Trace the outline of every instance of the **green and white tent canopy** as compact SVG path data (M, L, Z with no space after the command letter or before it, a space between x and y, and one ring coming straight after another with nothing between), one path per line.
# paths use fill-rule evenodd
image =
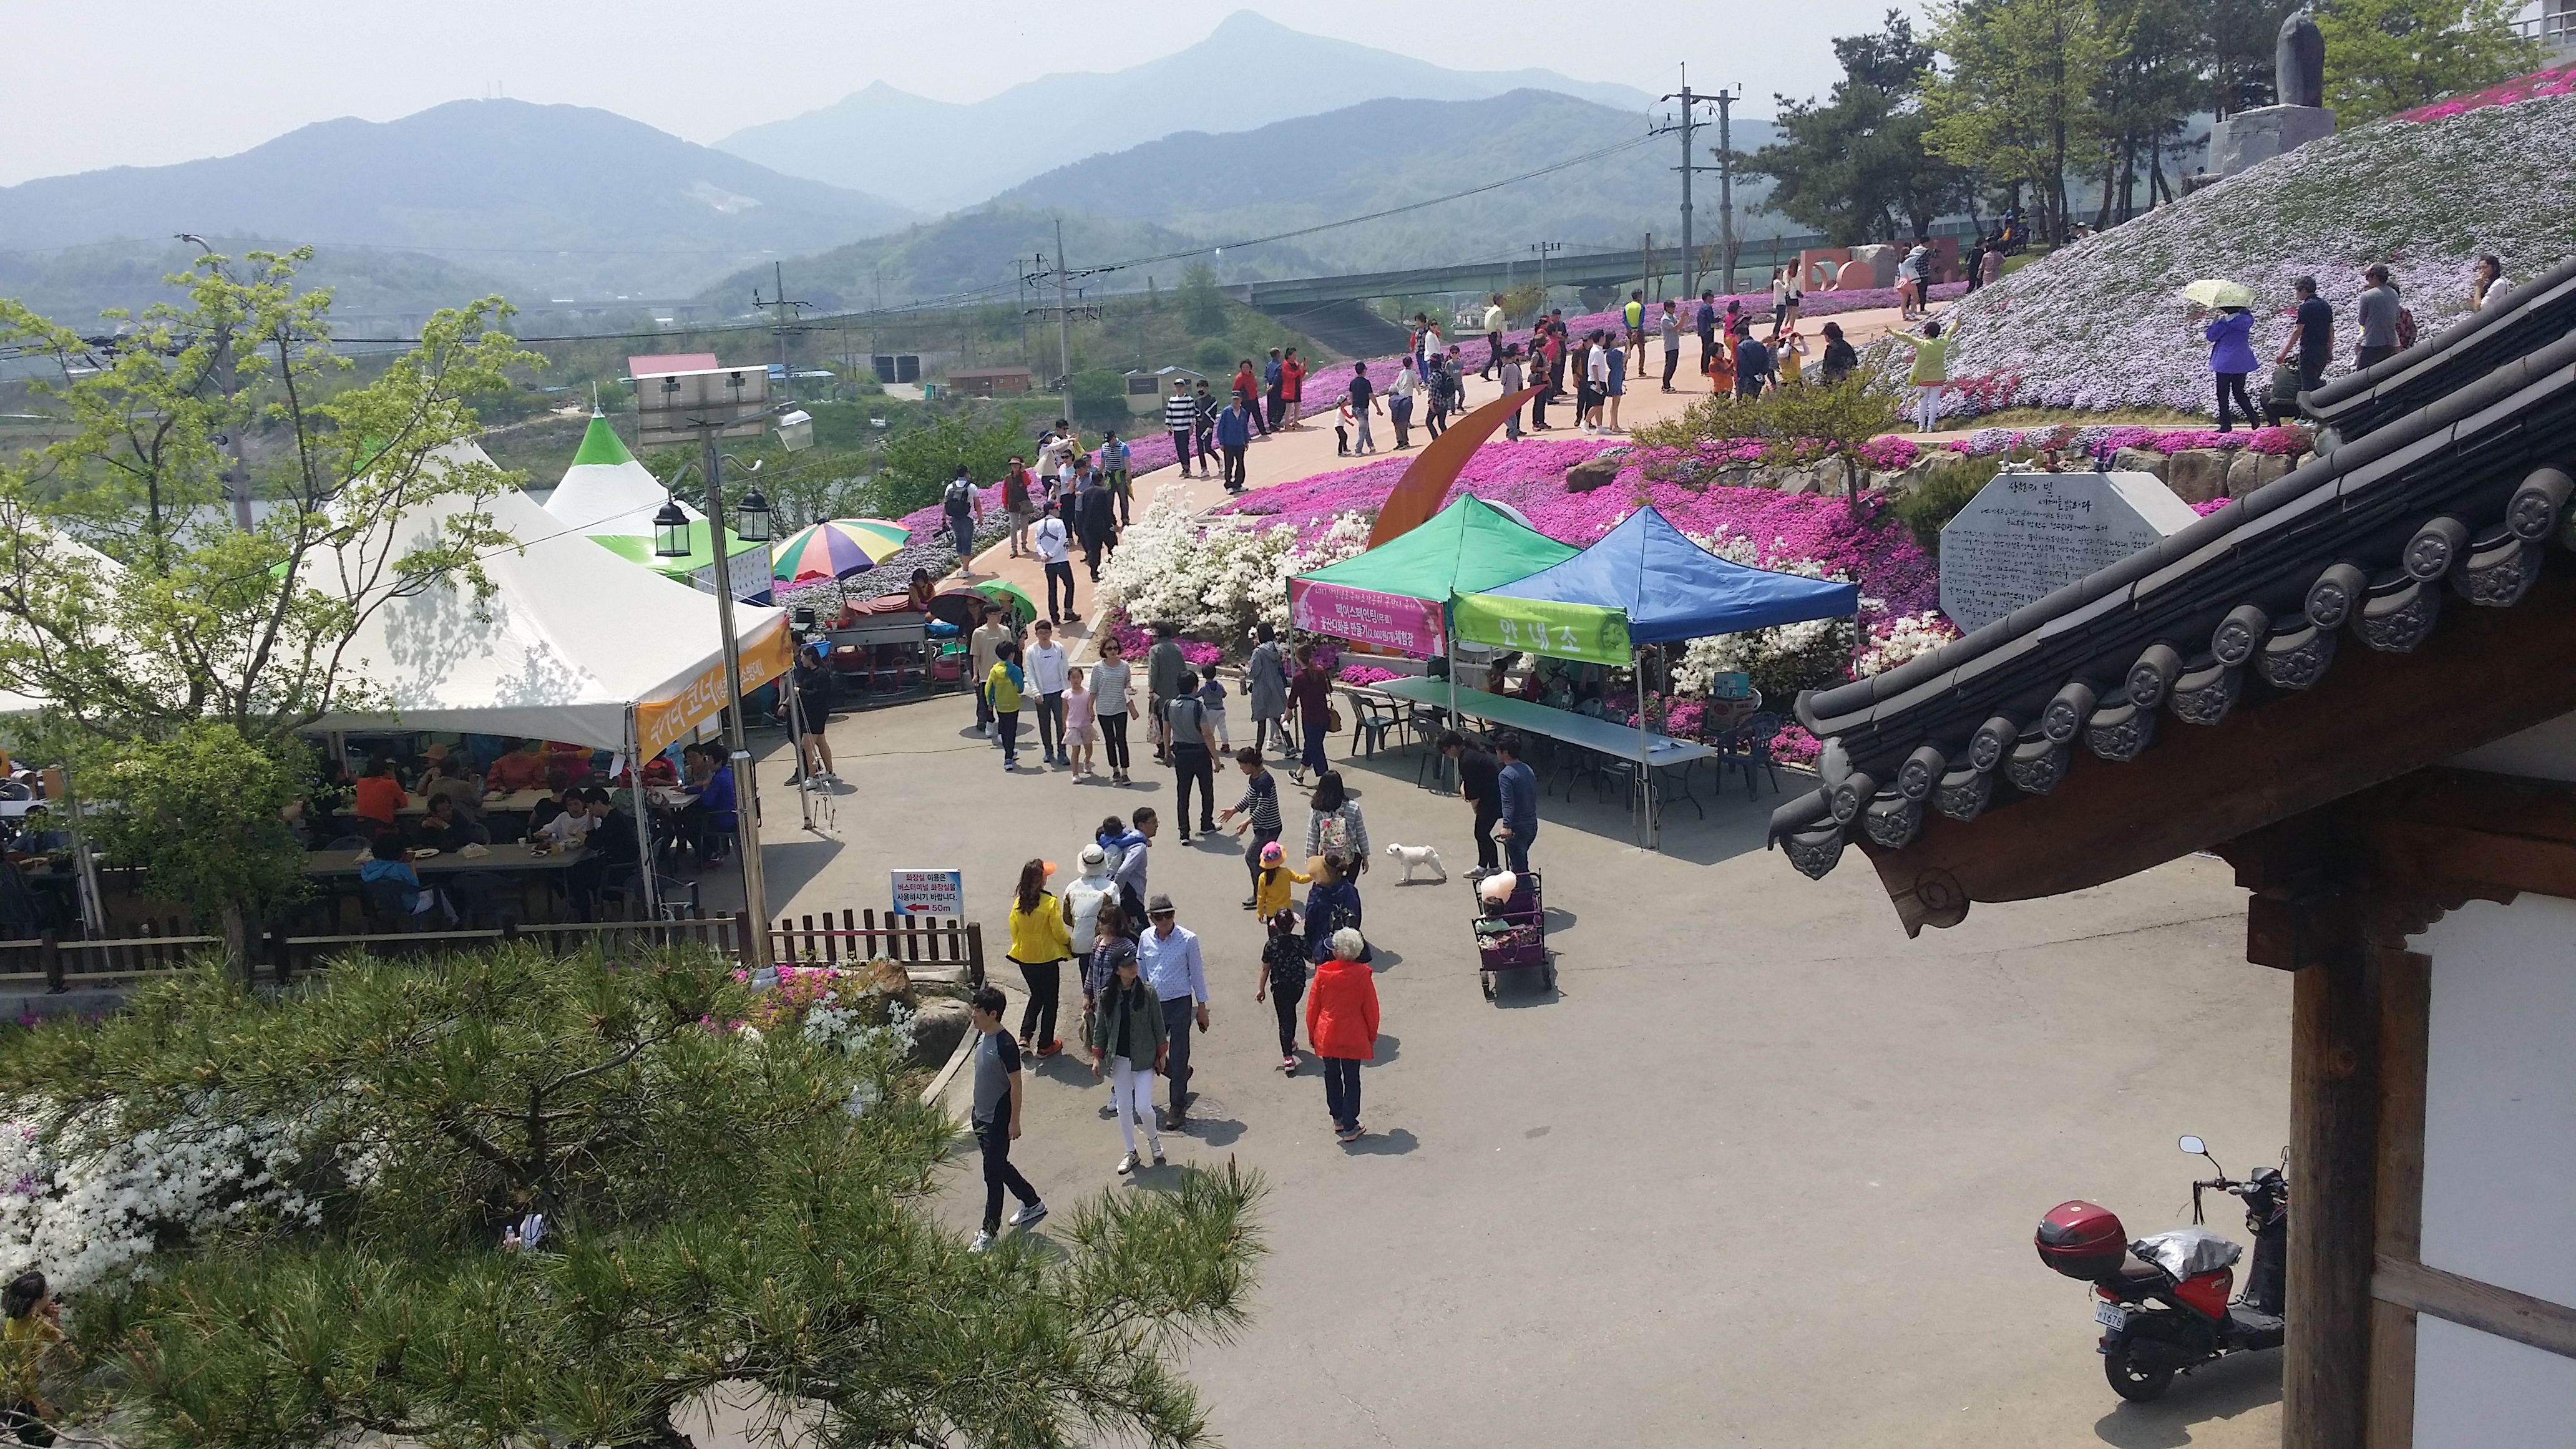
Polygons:
M673 578L713 591L713 556L704 515L683 500L679 506L691 523L691 554L682 558L656 557L653 520L671 494L631 453L602 415L594 413L572 463L544 505L546 513L567 528L581 533L622 556ZM737 598L765 596L771 586L767 545L743 542L728 529L725 534L729 568Z

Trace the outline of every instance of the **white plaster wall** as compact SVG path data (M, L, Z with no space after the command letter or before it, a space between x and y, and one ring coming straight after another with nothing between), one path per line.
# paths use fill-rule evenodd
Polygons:
M2422 1258L2430 1266L2561 1304L2576 1305L2576 902L2526 894L2509 905L2474 901L2444 918L2410 944L2431 957ZM2576 1444L2576 1361L2419 1314L2416 1449Z
M2554 719L2455 757L2447 763L2458 768L2555 781L2576 781L2576 713Z
M2569 1417L2576 1404L2576 1361L2419 1313L2417 1335L2414 1449L2562 1449L2576 1439Z

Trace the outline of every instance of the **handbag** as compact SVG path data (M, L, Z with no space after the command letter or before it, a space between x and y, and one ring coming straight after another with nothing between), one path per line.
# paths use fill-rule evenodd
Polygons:
M1344 721L1337 707L1328 704L1326 722L1326 733L1341 733L1345 727Z

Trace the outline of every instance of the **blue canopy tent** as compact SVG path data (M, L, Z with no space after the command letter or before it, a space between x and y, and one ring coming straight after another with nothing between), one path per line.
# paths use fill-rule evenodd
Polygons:
M1502 597L1563 602L1624 611L1633 644L1657 643L1752 630L1813 619L1852 616L1858 612L1859 586L1753 568L1723 559L1694 543L1652 506L1642 508L1577 556L1486 592Z
M1647 505L1576 556L1486 592L1485 598L1545 603L1624 616L1626 649L1824 618L1857 616L1859 586L1759 569L1726 560L1695 544L1655 508ZM1644 779L1637 792L1645 839L1651 849L1660 831ZM1639 671L1638 723L1641 760L1647 757L1643 669ZM1573 657L1594 657L1595 643L1562 650ZM1564 639L1575 645L1582 630L1566 630ZM1558 652L1543 644L1537 652Z

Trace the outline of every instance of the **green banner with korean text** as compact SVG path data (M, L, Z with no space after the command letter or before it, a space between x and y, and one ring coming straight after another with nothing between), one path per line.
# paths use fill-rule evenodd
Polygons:
M1623 610L1566 602L1524 599L1490 594L1464 594L1453 597L1452 608L1454 634L1463 641L1613 666L1625 666L1633 663L1627 617Z

